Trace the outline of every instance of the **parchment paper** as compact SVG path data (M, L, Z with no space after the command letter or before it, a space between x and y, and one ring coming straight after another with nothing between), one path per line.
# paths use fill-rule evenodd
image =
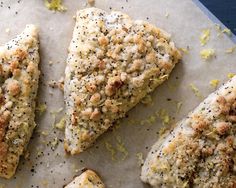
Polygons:
M64 4L69 9L64 13L54 13L45 8L43 0L27 0L15 1L5 0L2 9L0 6L0 43L3 44L23 30L26 24L32 23L38 25L40 29L41 79L38 101L41 103L46 102L48 107L46 113L41 116L37 115L37 126L28 148L29 156L28 160L21 159L20 165L14 178L10 180L0 179L0 184L8 188L26 188L35 187L60 188L71 180L74 176L80 174L83 167L94 169L101 176L108 188L140 188L149 186L142 184L139 178L140 170L136 154L142 152L144 157L158 138L158 132L163 126L160 119L152 124L142 121L160 109L166 109L175 120L180 120L202 100L195 96L189 87L189 83L194 83L199 89L202 95L206 96L214 90L208 83L213 79L218 79L222 82L227 80L227 73L236 73L236 53L230 54L225 53L226 49L235 45L225 34L219 37L214 25L191 0L112 0L96 0L95 6L109 11L110 8L126 12L135 19L142 19L147 20L171 33L173 39L178 47L190 47L189 54L184 55L183 62L176 67L169 80L156 90L152 95L154 105L147 106L140 104L129 113L127 118L123 119L120 126L113 131L109 131L98 140L94 147L79 155L71 157L65 155L61 141L53 152L51 148L51 144L45 145L46 142L51 141L56 137L63 140L63 131L53 129L53 116L49 113L63 107L63 93L59 90L48 88L48 80L57 80L64 75L64 71L67 54L67 48L71 39L74 25L73 16L78 9L85 8L85 0L66 0ZM199 51L204 48L215 48L217 57L206 63L200 58ZM210 40L205 47L201 47L199 40L200 33L206 28L211 28L211 35ZM183 106L178 114L176 113L176 101L183 101ZM119 151L123 143L128 152L128 156L122 160L125 154ZM115 155L116 159L112 160L112 156L106 145L116 149ZM63 116L63 112L56 116L56 122ZM50 132L47 136L42 135L41 131ZM10 33L5 32L5 28L10 28ZM53 61L53 65L49 66L49 61ZM42 151L44 155L36 157ZM134 120L138 120L134 123L130 123Z

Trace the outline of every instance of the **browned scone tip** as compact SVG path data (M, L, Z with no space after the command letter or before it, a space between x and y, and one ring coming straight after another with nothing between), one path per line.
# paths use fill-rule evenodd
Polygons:
M104 11L96 8L88 8L77 12L76 22L71 43L69 47L69 52L65 74L65 87L64 87L67 117L66 118L65 147L66 151L72 154L80 153L92 145L96 139L108 129L117 119L121 118L144 97L167 79L175 65L181 60L181 54L170 39L170 35L164 31L144 21L137 20L133 20L127 15L121 12L114 11L110 13Z
M14 39L3 46L0 46L0 177L11 178L15 173L20 157L23 153L29 141L35 126L34 118L35 104L35 100L37 92L39 75L40 73L38 69L39 58L38 49L38 33L37 28L33 25L27 25L24 31Z
M94 171L90 170L87 170L84 172L79 176L75 177L73 181L64 187L65 188L105 188L105 186L104 184L99 177Z

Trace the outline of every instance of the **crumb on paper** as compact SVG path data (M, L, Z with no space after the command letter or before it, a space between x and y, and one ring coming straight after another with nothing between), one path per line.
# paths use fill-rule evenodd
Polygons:
M40 116L47 110L47 105L44 103L40 103L42 104L38 104L37 108L36 106L36 111L38 112Z
M181 51L185 54L189 54L189 47L185 48L179 48L180 50Z
M189 85L191 90L192 90L195 95L196 96L200 98L202 98L202 96L198 88L192 83Z
M105 146L107 150L108 150L111 155L111 157L112 161L116 161L116 151L114 147L108 142L105 142Z
M44 0L45 6L50 10L62 12L66 11L67 9L66 7L62 5L62 1L60 0L54 0L48 1L50 0Z
M29 160L30 154L29 150L27 150L23 153L25 154L23 155L25 160Z
M61 77L58 81L52 80L49 81L48 84L50 87L54 89L54 88L58 88L62 91L64 91L64 77Z
M228 54L231 54L232 53L236 50L236 46L226 49L226 51L224 51Z
M222 33L224 33L228 35L228 36L232 36L232 33L230 29L226 28L222 30Z
M168 18L170 14L168 13L170 12L166 12L165 15L166 18Z
M205 44L209 41L210 37L210 29L206 29L204 30L203 30L200 36L200 40L201 46L207 45Z
M142 103L146 105L152 105L153 104L152 97L149 95L147 95L141 100L141 104Z
M5 31L8 35L10 33L10 29L8 28L6 28Z
M45 179L41 181L43 186L48 186L49 182L48 184L48 180Z
M211 59L214 55L215 57L215 50L210 48L206 49L204 49L200 51L200 55L202 59L207 60Z
M59 143L58 138L56 136L51 143L51 146L54 151Z
M95 4L95 0L87 0L87 3L91 6Z
M41 134L44 136L48 136L50 134L46 131L41 131Z
M168 129L167 127L162 127L159 131L159 135L160 137L164 135Z
M218 84L219 86L220 81L218 79L214 79L210 81L210 85L215 88L217 88Z
M63 130L65 127L65 121L66 123L65 117L62 117L60 121L59 122L55 124L55 128L60 129L58 130Z
M117 136L116 138L117 142L116 147L118 152L119 150L120 154L121 152L123 156L122 155L122 160L125 160L127 158L128 154L128 152L123 141L122 142L121 137Z
M230 80L232 78L236 75L233 73L228 73L227 76Z
M144 162L143 153L139 152L137 154L136 152L137 162L139 167L143 166Z
M53 65L53 61L51 59L48 63L50 66Z

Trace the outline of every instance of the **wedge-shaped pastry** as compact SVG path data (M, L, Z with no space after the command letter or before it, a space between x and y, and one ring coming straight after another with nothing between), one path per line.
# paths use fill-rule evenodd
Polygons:
M105 188L105 186L96 173L91 170L86 170L86 171L81 174L81 175L77 177L70 183L63 188Z
M176 124L175 128L161 138L159 140L152 148L146 160L142 169L141 176L142 181L146 182L155 187L177 187L175 188L190 187L218 188L223 187L232 188L236 187L236 77L235 77L209 96L192 112L184 119Z
M177 62L180 60L180 53L175 47L174 43L170 41L169 35L163 31L144 21L134 21L127 15L120 12L113 12L109 14L102 10L94 8L89 8L77 12L76 23L73 36L69 49L69 53L65 75L65 97L67 112L67 121L65 135L65 150L72 154L80 153L91 145L99 135L103 133L118 119L125 116L126 112L136 105L144 96L152 91L159 85L166 80Z
M36 27L33 25L27 25L24 31L14 39L3 46L0 46L0 177L9 178L13 176L17 167L20 157L23 153L28 143L35 126L34 117L35 105L35 101L38 85L39 72L38 67L39 60L38 47L38 33Z

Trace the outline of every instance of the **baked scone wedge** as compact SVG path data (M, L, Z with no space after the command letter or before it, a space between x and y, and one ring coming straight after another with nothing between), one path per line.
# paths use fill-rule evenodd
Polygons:
M189 113L187 117L177 123L171 131L158 140L149 153L142 169L141 176L142 181L148 183L156 188L163 187L167 188L172 187L180 188L185 187L214 188L224 188L222 187L232 188L236 188L236 77L233 77L232 79L222 86L216 91L208 96L193 112Z
M73 181L64 187L65 188L105 188L105 186L99 177L94 171L90 170L87 170L84 172L79 176L75 177Z
M65 74L65 85L64 89L66 105L66 114L65 147L66 151L72 154L80 153L87 148L118 119L124 117L127 111L134 107L144 96L151 92L159 85L167 79L175 65L181 59L181 55L170 38L169 34L144 21L134 21L127 15L123 13L114 11L110 13L104 11L96 8L88 8L77 12L75 30L74 28L73 37L69 47L69 52Z
M38 34L37 28L33 25L27 25L23 32L14 39L10 41L3 46L0 46L0 177L11 178L15 173L20 157L23 153L29 141L35 126L34 118L35 104L35 100L37 92L39 75L38 65L39 61L39 55L38 51L39 47Z

